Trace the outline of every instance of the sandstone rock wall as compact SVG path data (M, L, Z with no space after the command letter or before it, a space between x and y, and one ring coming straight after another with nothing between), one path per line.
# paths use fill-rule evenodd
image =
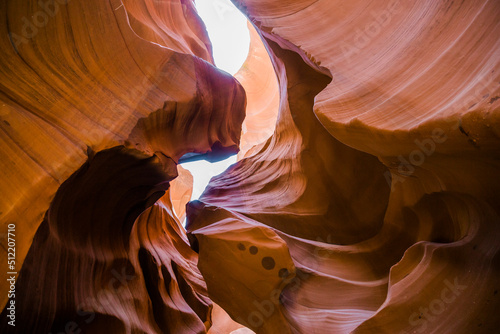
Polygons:
M500 144L499 119L500 5L495 1L320 1L234 0L253 25L251 53L236 79L214 68L210 43L191 0L159 1L1 1L0 5L0 130L0 190L0 229L16 224L17 327L8 326L6 307L1 315L0 332L36 333L77 331L97 333L495 333L500 325L498 317L500 278ZM238 163L211 181L201 198L185 205L190 192L191 176L176 165L182 158L203 155L212 160L237 152L242 145ZM2 239L0 268L7 268L7 245ZM4 279L0 284L2 305L6 305L9 286ZM187 234L180 223L186 213Z

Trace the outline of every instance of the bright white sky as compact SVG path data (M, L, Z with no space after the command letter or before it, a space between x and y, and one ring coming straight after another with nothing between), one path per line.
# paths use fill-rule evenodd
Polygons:
M244 62L249 52L250 35L248 30L246 17L228 0L196 0L195 3L199 15L205 23L213 48L213 53L216 66L221 69L233 75L237 72Z
M198 13L205 23L212 44L215 63L217 67L233 75L238 71L245 61L249 51L250 38L247 26L247 18L228 0L196 0L195 2ZM204 160L186 163L181 165L190 171L194 179L193 192L191 200L196 200L203 192L212 177L221 173L227 169L230 165L236 163L236 155L225 160L214 163L210 163Z
M204 160L189 162L181 164L184 168L189 170L193 175L194 180L193 191L191 199L192 200L198 199L205 189L209 182L212 177L217 175L221 173L227 169L232 164L236 163L236 155L234 155L225 160L213 163L208 162Z

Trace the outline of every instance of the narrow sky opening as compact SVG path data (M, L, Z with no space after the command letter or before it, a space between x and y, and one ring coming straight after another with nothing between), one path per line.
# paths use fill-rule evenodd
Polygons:
M195 4L199 15L205 23L209 37L212 43L214 60L217 67L233 75L238 71L245 61L249 51L250 39L250 34L247 25L247 18L228 0L196 0Z
M245 61L249 53L250 35L247 25L247 18L228 0L196 0L195 3L198 13L206 25L207 31L212 44L215 65L219 68L233 75L238 71ZM222 161L212 163L202 160L180 164L186 169L190 171L194 178L193 191L191 200L197 200L205 189L211 178L223 172L232 164L236 163L236 154Z
M193 188L193 192L190 200L194 200L198 199L205 189L209 182L211 178L222 173L224 171L232 164L236 163L236 154L226 159L218 162L212 163L202 160L191 162L181 164L184 168L190 171L193 176L194 181Z

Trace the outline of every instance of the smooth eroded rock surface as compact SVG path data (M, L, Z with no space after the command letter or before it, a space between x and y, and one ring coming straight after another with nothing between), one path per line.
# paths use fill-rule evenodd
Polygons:
M0 169L0 228L16 224L16 328L7 324L7 307L2 311L1 333L69 332L80 329L85 333L360 333L451 333L495 333L499 329L500 249L500 52L500 5L495 1L429 1L233 0L252 23L250 54L235 78L214 68L210 42L191 0L155 1L20 1L0 2ZM238 162L212 181L198 201L189 202L193 177L176 164L194 159L220 160L240 150ZM7 268L7 242L2 239L0 268ZM0 282L2 306L7 304L9 284ZM186 215L186 231L181 224Z

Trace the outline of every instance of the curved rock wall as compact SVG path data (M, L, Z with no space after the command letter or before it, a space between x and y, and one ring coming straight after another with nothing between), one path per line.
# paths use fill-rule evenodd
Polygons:
M228 258L226 263L237 271L226 278L241 292L241 298L225 298L224 287L207 281L208 293L236 319L258 333L490 333L496 331L499 324L494 312L498 306L499 268L499 144L498 128L499 62L498 43L500 6L491 0L460 3L446 1L412 4L401 1L342 2L332 1L298 1L284 5L280 1L235 1L257 27L269 47L280 85L280 110L275 134L258 153L243 160L224 174L212 181L198 203L188 204L188 231L200 254L199 267L205 278L214 275L210 254L227 247L238 250L238 240L249 240L247 229L268 232L270 237L263 239L257 231L249 241L260 249L256 255L243 250L237 262ZM273 258L277 265L269 271L282 278L265 289L243 271L249 267L261 278L268 272L260 255L262 247L264 256ZM293 268L286 266L281 254L264 246L270 241L286 243ZM226 233L240 230L241 239L235 240Z
M17 327L7 325L7 308L2 312L1 332L14 332L165 333L491 333L497 332L500 282L500 207L499 62L500 6L494 1L333 1L234 0L255 27L250 55L235 79L213 67L210 42L190 0L162 1L24 1L0 2L1 23L0 84L0 153L1 177L0 228L14 222L17 236ZM200 199L186 204L187 234L181 223L192 180L176 163L200 154L212 161L237 152L242 136L240 161L211 182ZM0 282L2 303L7 304L8 283ZM7 268L6 246L0 258L0 268ZM248 112L245 120L245 89L248 93ZM263 71L272 64L275 73Z
M173 211L169 181L177 176L176 163L186 153L203 154L207 152L226 154L237 151L245 108L245 92L238 82L212 65L211 48L203 25L195 13L193 1L127 3L71 0L67 1L5 1L1 3L1 110L1 185L3 193L0 205L0 220L2 229L13 223L16 227L16 270L19 274L16 286L17 327L8 326L7 309L2 313L1 332L34 333L75 331L94 332L204 332L210 327L212 303L207 295L205 284L196 266L197 254L190 249L185 232ZM175 204L180 216L185 196L174 187ZM7 304L8 281L2 280L2 306ZM1 266L7 268L7 245L2 247Z

